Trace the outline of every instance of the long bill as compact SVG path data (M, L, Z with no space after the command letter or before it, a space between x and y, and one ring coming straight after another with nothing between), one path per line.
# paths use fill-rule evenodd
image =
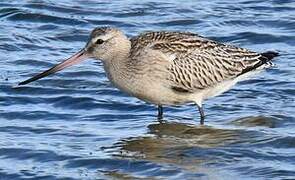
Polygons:
M52 74L56 72L60 71L68 67L83 61L84 60L88 58L88 56L85 51L84 48L77 53L72 56L61 63L56 65L53 67L35 76L24 81L19 83L18 85L24 85L42 78Z

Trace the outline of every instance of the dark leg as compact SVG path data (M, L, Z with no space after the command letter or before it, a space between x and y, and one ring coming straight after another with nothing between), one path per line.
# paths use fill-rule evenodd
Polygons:
M162 120L163 118L163 107L160 105L158 105L158 120Z
M198 108L200 115L200 124L203 125L204 125L204 121L205 117L204 111L202 106L197 105L198 107Z

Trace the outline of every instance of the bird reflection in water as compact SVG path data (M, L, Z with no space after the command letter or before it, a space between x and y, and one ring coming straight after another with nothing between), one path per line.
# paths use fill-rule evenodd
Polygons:
M225 125L220 125L219 128L206 125L207 126L198 126L182 123L161 121L163 123L156 123L148 125L148 133L141 136L123 139L110 147L104 150L117 158L147 161L155 163L166 164L182 168L184 171L195 172L208 175L213 179L217 179L218 174L224 174L213 167L216 165L235 163L239 158L243 158L240 152L248 148L258 143L266 142L273 137L267 137L263 132L257 131L257 128L270 128L275 126L274 122L277 123L277 119L269 117L257 116L240 118L230 122L232 123Z
M182 123L173 123L163 122L148 125L149 132L147 135L139 137L133 137L121 140L112 147L113 150L112 155L123 158L133 158L147 160L160 163L170 163L179 165L186 169L197 168L195 165L205 162L207 163L212 160L210 156L206 156L204 150L211 148L215 148L225 146L229 144L235 143L240 141L242 133L242 130L236 130L218 129L208 126L195 126ZM191 153L194 153L193 158L190 158Z

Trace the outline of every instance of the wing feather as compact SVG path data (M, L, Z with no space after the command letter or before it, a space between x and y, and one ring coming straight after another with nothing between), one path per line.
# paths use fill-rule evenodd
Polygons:
M185 35L172 42L168 41L154 42L152 49L161 51L162 53L172 55L174 56L173 62L169 65L168 69L170 73L168 78L171 82L171 87L181 89L184 91L193 92L200 89L204 89L215 85L223 81L237 77L246 69L254 66L260 62L261 55L255 52L250 51L246 49L234 47L234 46L219 43L196 35ZM179 34L175 34L177 37Z
M131 38L132 46L131 56L137 56L140 48L148 48L154 51L158 51L162 53L167 57L173 57L168 66L167 67L169 74L167 78L171 84L171 88L183 92L193 92L197 90L204 89L215 85L223 81L234 78L242 74L255 69L265 63L266 63L265 58L273 57L275 53L265 53L265 55L244 49L210 40L196 34L191 33L171 32L149 32L132 39Z

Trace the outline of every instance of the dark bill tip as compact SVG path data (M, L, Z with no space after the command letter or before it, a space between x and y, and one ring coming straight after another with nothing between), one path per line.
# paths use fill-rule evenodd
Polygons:
M84 50L84 49L75 54L71 57L59 64L58 64L51 68L33 77L19 83L18 82L18 86L25 85L32 82L47 76L66 68L73 65L78 63L84 60L88 57Z

